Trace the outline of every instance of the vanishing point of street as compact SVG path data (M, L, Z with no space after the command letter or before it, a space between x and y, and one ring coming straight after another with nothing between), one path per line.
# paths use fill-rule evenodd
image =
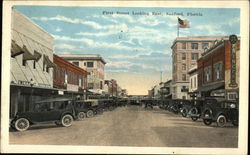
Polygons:
M238 128L228 124L223 128L216 127L215 123L210 126L205 126L201 119L194 122L189 118L185 118L167 111L155 107L151 110L147 110L140 106L129 105L125 107L119 107L112 111L105 112L101 115L97 115L91 118L87 118L82 121L74 121L72 127L59 127L54 124L48 124L33 126L28 130L23 132L19 132L11 131L9 134L10 144L23 144L56 145L84 145L91 146L89 145L100 146L142 146L165 147L223 147L227 148L232 147L237 147L238 137Z

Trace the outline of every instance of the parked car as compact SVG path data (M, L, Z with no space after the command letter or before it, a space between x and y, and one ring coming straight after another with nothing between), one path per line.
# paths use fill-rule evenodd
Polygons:
M99 101L104 100L102 99L89 99L87 100L82 101L89 106L87 107L89 107L87 112L86 113L86 117L90 118L91 117L92 117L97 114L102 114L104 110L105 106L104 108L104 103Z
M82 120L86 117L93 117L96 112L97 108L96 110L95 104L96 104L94 100L78 100L74 103L75 113L78 120ZM101 112L100 108L98 113L102 113Z
M167 110L167 108L171 100L169 99L163 99L165 100L161 100L159 104L159 108Z
M117 102L116 99L99 99L98 102L99 106L102 106L104 110L109 110L110 111L114 110L117 106Z
M203 109L204 103L208 100L199 99L197 100L193 100L191 106L190 105L189 110L187 114L188 117L191 117L192 120L195 121L199 119L201 115L201 113Z
M183 117L187 117L188 113L191 108L192 107L193 107L195 102L197 101L195 100L184 100L182 104L182 106L180 112L181 113Z
M234 126L238 126L239 113L238 106L238 102L234 101L230 101L226 100L222 99L224 100L209 100L204 106L204 108L202 112L202 116L201 116L205 125L211 125L213 121L217 123L217 126L221 127L225 126L226 122L227 122L231 121Z
M75 118L75 113L73 105L74 101L74 100L67 98L50 98L52 99L48 99L36 102L32 105L34 105L32 109L28 111L22 112L18 112L15 116L10 125L14 128L19 131L24 131L28 129L31 125L43 123L55 122L56 125L67 127L71 126L73 121Z
M170 110L176 114L180 113L182 109L183 105L184 104L188 104L186 103L190 101L183 99L173 99L172 101L172 105L170 109Z

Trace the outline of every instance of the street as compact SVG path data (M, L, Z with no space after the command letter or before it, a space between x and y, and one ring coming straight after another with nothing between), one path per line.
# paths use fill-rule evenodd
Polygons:
M224 148L233 147L237 147L238 135L238 128L233 126L229 123L223 128L216 127L216 123L214 123L210 126L205 126L201 119L194 122L189 118L185 118L180 115L176 115L168 111L163 110L156 107L151 110L145 110L143 107L130 105L126 107L119 107L112 111L105 112L101 115L98 115L92 118L87 118L82 121L74 121L72 127L59 127L53 124L47 124L32 126L29 130L22 132L11 131L9 134L10 144L27 144L70 145L117 146L144 146L167 147L226 147Z

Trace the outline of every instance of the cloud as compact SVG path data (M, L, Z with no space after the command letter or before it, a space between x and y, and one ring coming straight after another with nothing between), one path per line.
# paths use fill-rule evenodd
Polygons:
M216 36L220 35L224 35L228 34L224 31L220 29L220 26L210 25L199 25L194 28L197 29L201 32L206 32L207 35L211 35Z
M73 38L65 36L51 35L53 36L55 40L67 41L78 42L86 43L88 46L89 44L89 46L94 44L94 41L90 39L84 38Z
M57 27L55 31L57 32L61 32L63 30L61 28Z

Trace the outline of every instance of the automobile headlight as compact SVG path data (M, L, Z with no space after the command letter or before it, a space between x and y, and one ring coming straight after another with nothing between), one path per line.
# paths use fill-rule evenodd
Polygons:
M232 108L236 108L236 105L235 104L231 104L230 107Z

